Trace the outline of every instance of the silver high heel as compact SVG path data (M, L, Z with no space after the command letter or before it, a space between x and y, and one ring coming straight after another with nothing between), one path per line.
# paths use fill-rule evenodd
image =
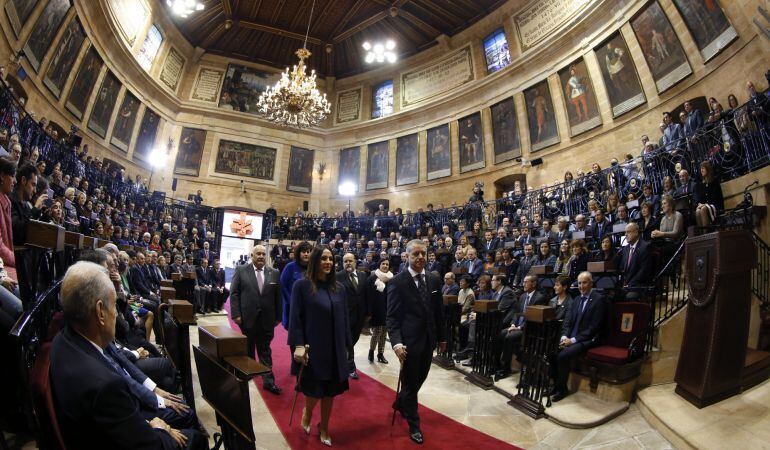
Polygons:
M303 425L301 419L300 425L307 435L310 435L311 433L311 421L308 421L308 422L307 426ZM304 418L304 412L302 417Z
M320 424L320 422L318 426L319 430L319 436L320 442L324 445L331 447L332 445L331 437L327 437L325 440L321 434Z

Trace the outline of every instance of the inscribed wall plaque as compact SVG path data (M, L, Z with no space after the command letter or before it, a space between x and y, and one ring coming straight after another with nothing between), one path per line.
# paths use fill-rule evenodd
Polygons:
M160 76L160 81L175 93L185 64L185 59L174 47L170 47L169 51L166 57Z
M401 72L401 107L405 108L454 89L474 79L474 72L470 44L452 53L437 62L421 67L410 72Z
M224 74L224 72L220 70L208 68L201 68L198 73L196 80L195 86L192 93L191 99L207 102L216 102L217 100L219 90Z
M337 94L335 122L337 124L341 124L349 122L353 122L359 120L361 116L362 93L363 89L361 86L353 89L342 91Z
M573 17L594 0L534 0L514 19L522 49L526 50L532 47L545 38Z

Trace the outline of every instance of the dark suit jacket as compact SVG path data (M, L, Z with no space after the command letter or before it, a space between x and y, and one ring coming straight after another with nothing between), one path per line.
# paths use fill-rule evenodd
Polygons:
M525 321L524 317L525 305L525 299L526 293L522 293L512 309L511 307L503 320L504 327L506 328L512 324L514 324L520 327L524 325ZM535 289L532 294L532 298L526 306L541 305L548 305L548 301L544 295Z
M651 251L648 243L641 239L639 239L636 244L636 248L632 257L630 265L628 265L628 259L630 250L630 246L624 246L621 251L615 257L614 263L623 277L623 284L630 287L648 286L653 275L652 258Z
M483 269L484 263L481 259L477 258L473 261L473 266L471 269L471 260L466 261L466 266L468 269L468 273L475 281L483 273Z
M360 326L365 319L370 308L368 299L366 286L367 282L367 277L366 273L359 271L355 272L359 284L355 288L347 272L343 271L337 272L336 277L337 281L344 287L346 294L349 317L349 322L352 327Z
M205 285L210 286L214 285L214 280L212 279L210 266L205 269L201 266L196 268L196 284L199 286Z
M402 344L406 346L409 353L420 354L427 349L432 352L438 342L446 342L443 313L443 299L441 293L441 279L426 270L425 280L429 298L427 302L422 300L416 284L408 269L397 275L387 283L387 297L388 301L386 322L390 339L392 345Z
M259 326L266 330L272 331L276 323L282 316L282 305L278 271L267 266L264 267L263 292L259 291L253 263L248 263L236 267L230 288L231 314L233 318L241 317L243 327L252 328Z
M137 265L133 265L129 270L128 277L132 290L144 298L149 298L152 291L149 281L146 277L145 272Z
M21 201L18 196L18 192L14 190L9 197L11 201L11 217L14 245L24 245L26 242L26 229L29 221L34 219L36 220L40 218L40 211L31 204L29 202Z
M577 343L584 343L589 345L595 343L602 332L607 313L607 306L602 296L597 291L592 291L589 295L589 299L583 310L582 317L580 314L581 299L579 295L573 299L563 324L562 335L571 338L575 338ZM576 335L571 335L573 324L580 318Z
M208 253L205 249L199 249L198 252L197 259L203 259L204 257L210 262L208 263L213 263L213 261L216 257L216 253L208 249Z
M696 190L696 184L693 180L689 180L687 184L685 190L685 185L680 185L676 190L675 195L678 197L686 195L694 195Z
M53 398L61 431L67 447L73 449L95 449L100 448L123 449L156 449L173 450L177 448L176 443L167 432L151 428L139 413L139 404L130 391L125 379L119 375L115 371L93 345L71 329L67 328L53 340L51 356L50 378Z
M494 293L493 299L499 302L498 309L504 314L508 311L515 306L516 299L513 290L507 286L503 286L499 293Z

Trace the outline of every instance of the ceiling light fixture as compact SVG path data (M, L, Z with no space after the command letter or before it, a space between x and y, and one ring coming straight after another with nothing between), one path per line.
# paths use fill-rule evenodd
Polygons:
M307 42L310 24L314 8L315 0L314 0L311 8L305 40L303 47L295 52L300 62L290 69L287 67L280 80L274 85L261 94L258 103L258 111L269 121L288 127L303 128L316 125L327 117L331 110L330 103L326 98L326 94L321 95L317 88L315 71L313 69L308 77L304 60L311 56L311 52L307 48Z
M376 62L378 63L382 63L386 61L392 64L396 62L397 56L395 52L396 44L394 40L388 40L384 43L378 43L372 44L366 40L362 46L366 52L365 62L369 64Z
M183 18L187 18L192 13L197 11L201 11L205 8L203 4L195 0L166 0L166 2L171 9L173 13Z

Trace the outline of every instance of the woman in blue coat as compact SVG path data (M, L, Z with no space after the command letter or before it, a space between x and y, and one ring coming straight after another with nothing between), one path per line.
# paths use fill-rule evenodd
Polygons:
M303 278L306 271L310 254L313 248L309 242L303 241L294 248L293 261L287 264L284 268L279 279L281 290L283 306L282 323L283 327L288 330L293 286L295 282Z
M337 283L334 269L334 258L332 253L327 247L315 247L309 258L306 277L294 283L292 291L292 305L289 327L288 343L294 352L291 373L298 376L302 365L306 365L298 381L298 389L305 395L305 405L303 411L301 425L304 431L309 435L314 407L321 400L321 419L319 425L320 440L324 445L332 446L328 428L334 397L348 389L348 375L347 348L352 344L345 291L341 284Z

